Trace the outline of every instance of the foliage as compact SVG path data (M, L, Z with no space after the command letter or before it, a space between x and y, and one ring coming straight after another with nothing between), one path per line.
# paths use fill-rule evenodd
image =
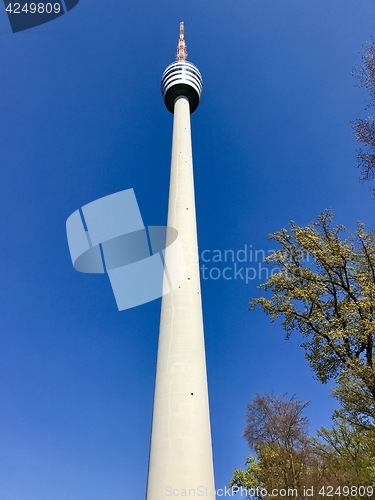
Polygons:
M335 415L332 429L321 428L315 437L308 437L308 418L303 414L308 403L297 400L295 396L268 394L262 396L257 394L247 408L246 423L244 434L250 447L256 452L257 459L250 455L247 460L245 470L235 469L230 485L245 488L257 492L267 491L271 498L279 499L285 497L281 491L298 492L292 495L299 498L310 498L311 494L305 495L305 488L313 492L316 500L328 496L336 500L341 500L345 488L362 485L367 491L358 495L352 492L351 497L366 500L373 498L366 487L375 485L375 426L365 430L349 423L340 415ZM251 498L267 498L262 494ZM318 492L326 492L325 496Z
M341 415L335 414L333 428L329 430L323 427L318 432L318 439L315 443L316 447L316 453L319 455L321 463L323 464L331 484L336 486L355 485L366 485L370 486L374 485L374 473L373 466L375 459L375 427L370 428L366 431L358 426L349 424Z
M361 222L353 234L347 234L344 226L334 226L332 212L326 209L314 222L303 228L292 222L289 230L282 229L269 237L282 246L266 259L274 268L268 281L259 287L265 291L265 296L250 300L250 310L260 306L271 318L271 322L281 317L288 338L294 331L302 333L305 355L318 379L324 383L333 378L337 382L332 392L342 405L334 413L332 429L321 428L316 438L309 438L307 431L308 422L303 413L307 404L285 396L257 396L248 407L245 437L257 455L259 468L257 479L268 488L293 487L300 492L303 485L312 486L318 499L321 486L338 488L339 493L331 498L341 498L340 488L359 485L375 486L375 251L375 232L367 230Z
M300 488L305 479L304 475L309 456L310 446L310 441L308 437L308 419L302 414L308 403L297 400L295 396L289 397L285 394L281 396L270 394L263 396L257 394L252 403L247 405L246 424L244 435L250 447L256 451L260 465L260 472L256 478L263 484L267 484L267 488Z
M375 412L375 401L368 388L361 380L356 379L349 375L347 375L339 378L338 385L334 388L332 390L333 395L338 399L341 404L340 409L335 412L336 416L340 416L346 420L349 424L364 430L370 430L373 428L373 424Z
M237 469L233 472L233 477L228 486L232 488L235 487L244 488L247 490L255 490L263 487L260 480L261 466L258 460L251 455L249 455L246 460L245 465L247 470Z
M366 231L363 224L359 224L355 233L343 239L341 235L346 229L342 226L332 226L333 215L329 209L319 215L318 220L305 227L299 227L295 222L291 222L290 230L282 229L269 237L281 244L281 248L265 259L279 269L260 288L273 293L271 298L262 297L250 300L250 309L260 306L270 316L272 321L279 317L283 318L283 325L288 338L294 330L300 331L305 339L303 344L305 355L320 381L325 382L332 378L341 381L341 401L346 399L343 383L350 380L367 403L370 403L371 414L363 416L366 421L374 422L375 384L375 239L375 231Z

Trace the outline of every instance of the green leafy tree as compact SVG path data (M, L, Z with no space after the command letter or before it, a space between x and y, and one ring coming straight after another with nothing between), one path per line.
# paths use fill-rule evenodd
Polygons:
M251 455L249 455L246 460L245 464L246 468L245 470L241 469L236 469L233 474L233 477L229 484L230 487L244 488L244 490L253 492L261 491L264 487L262 483L260 478L262 474L262 468L260 462L256 458ZM252 496L258 499L263 497L260 495L254 495Z
M374 430L375 401L367 386L365 385L363 381L346 374L341 377L339 377L337 386L332 389L333 395L338 399L341 404L340 409L335 412L337 416L343 417L350 425L355 426L366 431Z
M334 426L329 430L323 427L318 432L318 438L315 442L316 452L319 457L321 466L324 470L326 479L336 488L346 486L374 486L374 473L373 466L375 462L375 429L371 429L366 431L356 425L350 425L341 415L337 414L334 417ZM373 498L373 493L366 488L368 494L358 495L353 494L352 497L357 498Z
M271 293L271 297L254 298L250 302L250 310L259 306L270 316L272 321L281 318L288 338L295 331L299 331L304 337L303 347L307 358L318 379L324 383L331 379L341 382L342 389L340 396L342 401L350 399L343 388L343 381L350 381L366 403L371 403L366 415L362 415L368 424L374 423L375 383L375 231L366 231L364 224L359 224L355 233L344 238L340 235L346 231L344 226L332 226L332 211L326 210L312 223L305 227L299 227L295 222L291 222L290 230L284 229L269 236L281 245L281 249L276 251L266 259L272 265L277 268L278 272L273 272L268 281L259 287ZM364 413L364 408L357 408L358 412Z

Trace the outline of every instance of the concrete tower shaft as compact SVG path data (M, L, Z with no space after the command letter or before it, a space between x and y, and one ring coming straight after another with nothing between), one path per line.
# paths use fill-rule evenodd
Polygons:
M168 226L178 230L182 245L187 277L179 288L164 296L162 301L151 442L147 494L147 500L160 500L183 495L194 490L199 497L199 491L204 491L210 499L214 499L214 479L204 339L198 253L191 137L190 123L191 103L183 87L178 87L173 102L173 108L166 107L174 113L171 168L168 214ZM184 86L191 86L200 98L201 89L197 91L194 85L184 82Z

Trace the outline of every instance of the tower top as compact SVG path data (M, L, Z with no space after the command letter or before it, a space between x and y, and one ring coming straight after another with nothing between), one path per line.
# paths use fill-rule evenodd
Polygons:
M192 114L198 107L203 87L202 77L197 67L189 61L186 60L187 56L187 48L184 36L184 22L180 22L180 34L177 49L177 56L175 61L167 67L162 76L161 89L164 101L167 108L173 114L175 101L178 97L183 96L189 100L190 108Z
M177 55L176 59L179 61L186 61L188 55L186 42L184 36L184 22L180 22L180 34L177 47Z

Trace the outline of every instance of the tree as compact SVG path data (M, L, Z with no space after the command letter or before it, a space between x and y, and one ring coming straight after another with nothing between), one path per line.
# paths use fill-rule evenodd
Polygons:
M358 119L354 124L355 138L366 147L358 152L358 163L361 170L361 179L368 181L373 180L375 176L375 114L369 114L368 118ZM357 71L357 75L362 85L369 91L370 97L368 108L375 108L375 43L373 42L368 46L363 58L363 65Z
M308 437L308 418L303 414L308 403L299 400L295 397L279 396L272 393L264 396L257 394L252 402L247 405L246 424L244 435L257 457L249 456L246 462L246 470L236 469L229 486L240 488L241 496L245 491L249 498L260 500L294 497L300 500L310 498L323 499L329 497L335 500L340 500L344 497L367 500L373 497L375 485L375 435L374 428L367 430L348 423L341 415L337 414L333 417L333 426L330 430L323 427L319 430L316 437Z
M371 414L363 416L372 425L375 420L375 285L375 231L366 231L363 224L359 223L355 233L342 239L340 234L346 231L345 227L332 225L333 214L329 209L319 215L318 220L305 227L300 227L292 220L290 230L282 229L269 237L281 245L281 249L276 251L265 260L277 267L278 272L272 274L268 281L259 287L272 293L271 298L255 298L250 301L250 310L260 306L274 321L281 316L288 337L296 330L302 333L304 338L303 347L307 358L318 379L324 383L333 378L342 382L348 379L371 405ZM345 399L345 390L340 395Z
M246 460L245 465L247 470L237 469L234 471L232 480L230 481L229 486L231 489L232 487L235 492L234 488L243 488L249 495L254 492L254 495L250 495L258 500L264 499L264 495L261 494L264 487L261 482L262 468L260 462L255 458L251 455L249 455Z
M374 425L375 405L375 401L368 388L361 380L356 379L352 376L347 374L344 376L339 378L337 386L332 389L333 395L338 399L341 404L340 410L336 410L335 414L342 417L351 425L366 431L375 431Z
M357 426L349 424L341 415L337 414L333 417L334 423L333 429L329 430L323 427L318 432L318 439L315 441L316 451L320 458L320 462L325 470L326 475L329 479L329 484L336 486L349 486L362 485L366 487L374 486L374 472L373 468L375 457L375 436L374 429L365 431ZM366 494L360 495L358 497L367 498L373 498L373 489L366 488ZM356 498L357 495L353 494L352 496Z
M298 401L295 396L287 397L287 395L280 396L273 394L268 394L264 396L257 394L252 403L247 405L246 424L244 435L249 445L257 454L259 461L258 473L256 477L260 484L265 485L268 490L284 488L301 489L305 481L305 474L310 453L310 441L308 437L308 418L302 414L309 402Z

